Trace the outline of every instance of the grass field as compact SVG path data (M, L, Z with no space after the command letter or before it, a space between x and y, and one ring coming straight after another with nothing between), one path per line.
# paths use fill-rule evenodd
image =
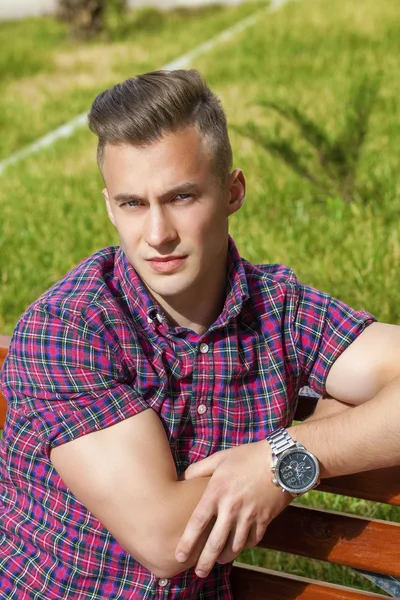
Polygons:
M263 4L259 2L233 7L208 6L195 10L181 9L166 13L147 8L130 13L123 26L110 28L101 36L86 44L73 42L69 38L66 26L52 19L41 19L33 18L26 21L0 23L0 42L2 49L0 57L0 125L2 133L0 144L0 159L79 114L86 111L97 93L117 82L136 74L158 68L260 8Z
M231 128L235 167L241 167L247 179L247 200L241 212L232 218L231 231L243 256L254 262L283 263L293 268L300 280L330 293L356 308L370 310L380 321L400 324L400 291L397 287L400 256L400 198L398 141L400 136L400 82L398 75L400 14L392 0L346 2L342 0L300 0L261 18L258 24L193 63L223 101L231 126L255 121L268 137L286 134L301 151L304 146L295 127L286 125L275 113L255 105L259 98L295 104L334 136L343 124L346 104L354 86L362 77L379 78L380 86L358 167L358 180L366 193L358 195L348 206L341 198L321 192L263 149ZM133 74L159 67L259 8L261 4L249 3L237 8L207 8L190 17L182 10L165 17L152 13L147 24L143 15L129 18L123 32L111 31L111 42L101 38L87 45L71 45L62 26L49 20L32 20L26 24L0 24L0 41L8 52L0 56L0 123L1 127L0 154L2 158L88 108L98 91ZM102 184L95 162L95 138L84 128L74 135L8 169L1 178L0 195L0 332L9 334L25 308L74 265L100 247L119 242L106 214L101 195ZM281 567L309 576L324 572L329 580L354 585L361 580L350 571L317 563L305 566L303 560L260 550L245 550L239 558L265 566ZM399 509L348 499L338 506L336 497L313 492L300 500L341 509L348 508L356 513L400 522ZM31 53L38 38L43 39L39 53Z

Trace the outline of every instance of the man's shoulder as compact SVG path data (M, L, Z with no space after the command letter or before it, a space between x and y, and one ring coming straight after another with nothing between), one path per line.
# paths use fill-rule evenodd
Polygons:
M39 310L54 311L58 313L66 313L71 317L75 316L79 317L89 305L98 304L113 298L115 291L113 283L115 265L119 246L108 246L97 251L77 264L30 305L23 315Z
M298 279L293 269L286 265L282 264L268 263L254 264L242 258L247 278L250 282L254 282L261 286L292 286L298 284Z

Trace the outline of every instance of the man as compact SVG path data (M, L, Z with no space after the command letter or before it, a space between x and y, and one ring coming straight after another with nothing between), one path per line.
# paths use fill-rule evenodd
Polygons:
M374 315L353 309L322 292L300 283L291 269L282 265L253 265L240 257L228 230L228 217L240 209L245 197L245 177L240 168L232 169L232 157L223 108L195 70L148 73L115 86L96 97L89 116L89 127L98 137L98 163L105 182L103 193L108 213L119 234L121 246L102 249L83 261L28 308L16 327L2 377L2 389L10 404L1 452L0 586L3 600L75 599L230 598L229 574L232 562L244 547L259 543L269 522L290 502L296 490L311 489L322 478L400 463L398 432L400 417L400 328L377 322ZM291 427L299 389L308 384L324 397L311 421ZM295 441L304 445L300 458L284 465L282 448L298 451ZM274 455L279 462L273 483L271 469Z

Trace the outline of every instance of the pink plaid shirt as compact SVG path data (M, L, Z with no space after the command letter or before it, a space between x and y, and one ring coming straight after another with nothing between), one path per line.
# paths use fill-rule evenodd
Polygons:
M167 433L172 454L179 474L191 464L219 450L264 439L272 429L291 424L300 387L308 385L322 395L329 369L343 350L376 318L363 310L357 311L325 293L300 283L291 269L278 264L253 265L240 257L230 237L225 308L203 336L185 328L169 326L120 247L106 247L83 261L29 307L16 326L2 376L2 390L9 403L3 439L0 445L0 587L2 600L47 600L232 599L229 577L232 564L215 565L206 579L197 578L193 567L172 578L161 580L135 560L66 486L48 458L51 448L118 422L150 407L157 412Z

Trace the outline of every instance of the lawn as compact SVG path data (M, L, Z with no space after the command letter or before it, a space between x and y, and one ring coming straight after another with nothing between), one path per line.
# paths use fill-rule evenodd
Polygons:
M370 310L380 321L400 324L400 292L397 288L400 253L400 198L398 141L400 134L400 81L398 77L400 14L393 1L300 0L260 19L259 23L195 61L193 66L199 69L223 102L230 123L235 167L243 168L247 181L247 200L241 212L232 218L231 231L243 256L254 262L282 263L292 267L300 280L323 290L357 308ZM39 53L28 61L0 58L1 87L0 104L1 137L0 155L4 157L89 107L97 91L133 74L161 66L219 31L260 8L260 4L249 3L239 7L206 9L190 17L183 11L176 11L167 17L153 14L147 29L138 15L130 17L123 32L112 31L112 42L100 38L86 46L70 44L64 28L50 20L31 20L25 30L22 24L0 25L0 41L9 40L19 48L20 56L27 56L39 35L44 40ZM0 180L0 231L0 332L10 334L23 309L73 266L99 248L118 242L114 229L108 221L101 195L102 184L95 162L95 137L85 129L8 169ZM286 124L275 112L255 104L261 98L279 103L292 103L325 128L332 138L343 128L346 105L362 77L379 79L379 90L358 164L357 178L361 191L348 205L338 196L325 193L233 128L252 120L269 139L285 135L301 153L307 151L295 126ZM310 576L324 572L329 580L352 585L361 581L350 571L316 562L304 567L304 560L261 550L245 550L239 558L265 566L284 566L293 572ZM300 500L400 522L400 509L356 500L342 500L338 507L336 497L314 492Z
M130 12L122 25L108 26L105 32L88 43L77 43L69 39L67 26L50 18L36 18L12 22L0 22L0 127L2 134L0 141L0 160L18 149L79 114L86 111L96 94L117 82L140 73L158 68L174 59L233 24L266 5L261 2L247 2L240 6L225 7L209 5L195 10L181 8L167 13L150 8Z

